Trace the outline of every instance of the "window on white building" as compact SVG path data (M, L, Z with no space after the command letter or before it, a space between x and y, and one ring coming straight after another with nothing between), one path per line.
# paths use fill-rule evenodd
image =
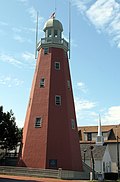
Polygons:
M92 141L92 133L87 133L87 141Z

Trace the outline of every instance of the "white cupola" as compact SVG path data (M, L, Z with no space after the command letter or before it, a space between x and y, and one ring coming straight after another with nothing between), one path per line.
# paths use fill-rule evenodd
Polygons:
M60 21L55 19L56 18L51 18L45 23L44 28L45 29L43 29L45 33L45 38L49 38L49 37L61 39L63 30L63 27Z
M43 30L45 33L45 37L40 39L42 40L38 42L37 47L38 52L40 49L41 48L47 48L52 47L61 48L65 50L66 53L69 49L69 43L63 38L62 37L63 28L62 23L58 20L54 18L56 17L52 17L48 19L45 24Z

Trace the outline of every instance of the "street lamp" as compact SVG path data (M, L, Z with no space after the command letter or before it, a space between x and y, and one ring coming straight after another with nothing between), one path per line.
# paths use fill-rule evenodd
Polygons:
M85 148L84 150L84 164L85 162L85 154L87 150Z
M118 172L118 180L120 176L120 167L119 154L119 139L120 139L117 135L117 160Z
M90 145L91 154L92 166L93 179L94 181L95 177L95 164L93 154L93 148L95 147L91 146Z

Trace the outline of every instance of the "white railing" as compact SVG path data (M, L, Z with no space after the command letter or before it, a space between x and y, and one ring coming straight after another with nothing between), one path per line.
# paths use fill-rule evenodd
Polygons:
M41 42L40 40L37 45L37 49L38 49L43 45L48 44L52 44L63 45L61 46L65 47L65 49L69 50L69 43L63 38L52 37L49 37L45 38L41 38Z
M63 170L60 168L58 170L48 169L39 169L23 167L18 167L4 166L0 166L0 175L3 174L9 175L24 176L42 177L56 178L61 179L89 179L89 175L87 173L87 176L85 171L79 172L75 171L71 171Z

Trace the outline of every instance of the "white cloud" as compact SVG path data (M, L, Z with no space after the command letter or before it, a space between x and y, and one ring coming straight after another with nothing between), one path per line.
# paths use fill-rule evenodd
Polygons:
M25 38L20 35L15 35L14 34L13 39L20 43L29 42L27 43L32 43L32 40L30 39Z
M94 1L92 0L72 0L73 4L73 5L77 6L78 10L82 11L86 11L87 9L88 4L92 2L90 1Z
M24 81L17 79L19 78L14 78L10 76L0 76L0 84L3 85L7 85L8 87L17 86L15 87L21 86L24 82Z
M32 7L28 9L28 13L29 13L34 23L36 23L37 17L37 10L33 7ZM43 23L44 19L44 18L40 16L39 15L38 20L40 24Z
M78 126L83 125L92 125L97 124L97 119L96 119L98 116L94 110L96 109L96 103L88 100L78 98L78 97L76 98L75 96L75 106L77 121Z
M29 1L27 0L16 0L19 2L23 3L27 3Z
M25 39L19 35L14 35L14 37L13 38L20 43L26 42L25 41Z
M29 52L24 52L23 54L22 52L22 57L27 61L33 61L35 59L35 55Z
M24 124L23 120L20 120L16 118L16 123L19 128L23 128Z
M96 125L98 124L99 114L101 115L101 120L103 125L120 124L120 106L116 106L116 105L106 108L102 107L100 107L98 102L89 100L90 99L81 98L78 96L74 98L75 102L75 107L77 119L78 126L83 125ZM79 82L77 83L78 89L79 89L84 93L86 93L86 86L83 82Z
M34 22L36 22L37 12L34 8L35 7L32 7L28 9L28 11L30 15Z
M84 93L88 92L87 91L87 89L85 83L81 82L78 82L77 85L79 90L83 92Z
M0 20L0 25L3 26L8 26L8 23L1 21Z
M13 27L12 30L16 33L20 33L22 31L21 28Z
M96 123L96 118L98 115L96 112L97 103L84 98L83 97L75 96L74 101L75 99L75 107L77 119L78 126L83 125L89 125L87 124L92 125L94 123ZM80 91L84 93L82 95L86 94L88 91L88 90L84 82L78 82L77 84L78 92L80 89Z
M0 54L0 59L1 61L9 63L15 66L20 67L24 64L12 56L10 55L4 54Z
M79 11L83 13L90 21L95 27L98 31L100 31L104 33L107 33L114 43L119 47L120 47L120 4L116 1L118 0L99 0L95 1L79 0L72 0L74 5L76 5Z
M104 113L103 120L103 124L108 124L106 125L111 124L120 124L120 106L113 106L109 108L108 109L106 113Z
M29 53L31 52L25 51L27 52L22 53L22 59L24 59L24 60L27 64L27 66L28 64L30 68L34 68L35 66L35 62L36 64L35 59L35 54Z
M96 125L98 124L99 114L101 115L101 119L102 125L107 125L120 124L120 106L112 106L107 109L107 111L104 110L106 109L97 109L97 105L96 103L91 101L78 98L75 98L75 102L76 114L77 118L78 126L83 125Z
M31 69L32 67L32 70L35 66L35 58L34 54L31 53L26 51L27 52L21 53L19 60L20 58L20 61L13 56L5 54L0 54L0 60L4 62L6 62L19 68L26 68L26 67Z
M77 96L75 99L75 102L76 112L81 112L79 111L92 109L96 106L96 103L91 101L86 100L78 98Z
M35 33L37 31L35 30L37 29L33 28L24 27L22 28L24 32L28 33L31 32Z
M20 2L28 2L28 0L17 0Z
M105 1L107 0L98 0L100 1L96 1L86 12L86 14L90 20L96 27L100 28L104 28L104 26L105 26L109 23L110 23L113 18L114 18L115 14L115 8L117 11L118 5L114 0Z

